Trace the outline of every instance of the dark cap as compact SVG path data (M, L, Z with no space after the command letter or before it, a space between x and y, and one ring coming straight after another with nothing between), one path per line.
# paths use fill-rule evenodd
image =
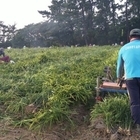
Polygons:
M133 28L130 32L130 36L140 36L140 29L136 28L134 30Z

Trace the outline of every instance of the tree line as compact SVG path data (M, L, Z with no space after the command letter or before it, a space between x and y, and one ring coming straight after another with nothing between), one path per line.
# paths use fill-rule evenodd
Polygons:
M128 39L129 33L132 28L140 28L140 1L136 0L52 0L48 10L38 11L46 21L35 24L31 24L26 26L22 29L16 30L14 25L8 28L13 30L9 30L2 26L4 24L0 24L0 31L3 31L3 28L10 32L8 34L0 32L0 40L1 44L10 43L14 47L24 47L22 46L34 47L41 46L39 47L60 46L77 46L94 45L92 44L101 45L111 45L117 43L123 42L125 43L129 41ZM2 38L7 35L6 39Z

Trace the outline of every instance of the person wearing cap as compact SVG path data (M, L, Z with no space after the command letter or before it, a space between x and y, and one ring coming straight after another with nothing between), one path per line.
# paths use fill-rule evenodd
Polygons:
M0 48L0 56L3 55L1 56L5 57L4 49L2 48Z
M130 31L129 38L130 42L121 47L121 49L119 50L117 62L117 68L116 72L117 76L117 83L119 83L124 73L125 73L125 77L127 89L130 97L130 105L131 115L135 125L136 125L138 130L140 131L140 29L136 28Z

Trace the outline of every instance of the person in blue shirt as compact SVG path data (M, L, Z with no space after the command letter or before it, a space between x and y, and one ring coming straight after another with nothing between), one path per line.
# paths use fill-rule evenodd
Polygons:
M130 108L132 117L134 122L134 123L140 131L140 29L136 28L131 30L129 36L130 42L121 47L121 49L119 50L117 62L117 72L116 70L117 78L117 83L119 83L124 73L126 75L124 75L126 82L126 84L130 99Z

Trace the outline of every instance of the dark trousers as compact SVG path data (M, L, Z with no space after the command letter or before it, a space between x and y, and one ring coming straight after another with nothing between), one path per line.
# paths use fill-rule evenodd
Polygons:
M130 99L130 104L131 114L135 124L140 124L140 78L134 78L126 80L127 89L129 93Z

